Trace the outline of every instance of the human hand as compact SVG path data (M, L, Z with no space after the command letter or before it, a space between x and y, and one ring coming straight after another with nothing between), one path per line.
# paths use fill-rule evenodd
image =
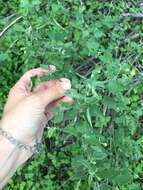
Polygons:
M36 68L25 73L12 89L10 91L6 105L5 105L3 117L1 122L1 126L3 130L7 131L12 136L16 139L25 144L32 146L36 141L40 141L42 137L44 128L49 120L54 117L55 114L51 110L61 101L72 103L72 99L70 97L64 96L65 91L71 88L71 82L67 79L63 79L51 81L44 82L31 91L31 77L35 76L42 77L50 71L40 68ZM53 66L50 66L51 72L53 72L57 69Z

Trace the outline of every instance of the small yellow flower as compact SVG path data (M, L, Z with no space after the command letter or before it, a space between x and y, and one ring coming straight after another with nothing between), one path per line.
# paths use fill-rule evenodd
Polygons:
M130 73L132 77L133 76L134 77L137 73L137 69L134 67L133 67Z

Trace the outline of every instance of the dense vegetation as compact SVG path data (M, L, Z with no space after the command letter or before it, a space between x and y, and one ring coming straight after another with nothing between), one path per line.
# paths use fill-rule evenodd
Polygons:
M142 46L143 42L143 25L142 18L137 18L133 15L123 15L123 13L132 13L134 14L143 12L143 4L137 0L126 1L122 0L118 1L94 0L5 0L0 0L0 43L0 113L2 116L2 110L9 90L12 86L23 73L29 69L39 66L46 67L50 64L57 65L57 71L54 76L55 78L66 77L72 81L72 90L67 93L75 99L75 103L73 106L61 105L58 110L56 118L50 122L48 128L45 129L42 148L40 153L32 157L15 175L9 182L4 190L63 190L143 190L143 132L142 125L143 121L142 117L143 113L143 50ZM12 25L10 24L18 18L18 20ZM4 31L8 25L9 29Z

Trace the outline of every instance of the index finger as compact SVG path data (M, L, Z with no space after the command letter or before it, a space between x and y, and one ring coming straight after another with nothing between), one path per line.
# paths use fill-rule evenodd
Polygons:
M29 90L31 85L31 78L35 76L42 77L49 73L49 72L53 72L57 69L56 68L54 65L50 65L49 68L51 69L47 70L42 68L41 67L27 71L20 79L17 83L19 85L25 87L25 89Z

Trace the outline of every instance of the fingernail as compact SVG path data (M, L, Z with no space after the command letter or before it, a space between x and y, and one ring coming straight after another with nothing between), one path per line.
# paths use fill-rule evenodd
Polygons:
M70 80L65 78L61 78L60 81L63 88L63 89L67 90L71 89L71 84Z

